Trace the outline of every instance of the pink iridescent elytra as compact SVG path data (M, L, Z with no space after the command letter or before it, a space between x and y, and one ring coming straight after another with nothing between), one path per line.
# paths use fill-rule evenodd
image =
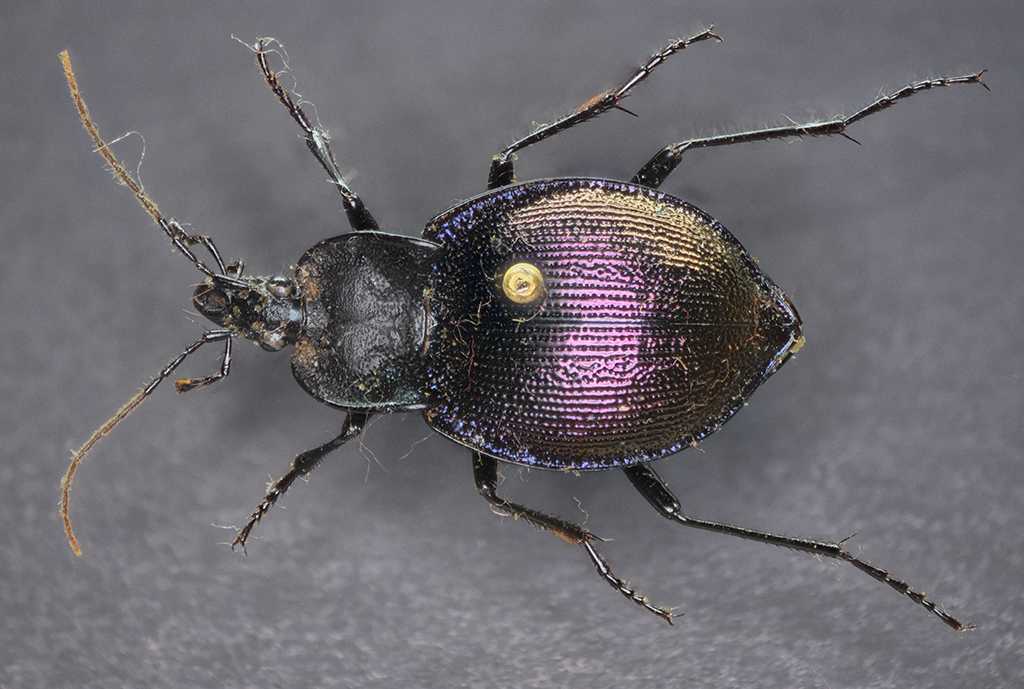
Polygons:
M437 323L430 335L426 418L435 429L456 441L506 461L553 468L600 469L649 461L673 453L718 429L802 342L799 318L786 297L727 230L697 208L655 190L613 181L575 179L530 182L472 199L431 221L423 237L440 244L431 282L431 312ZM506 299L496 278L518 261L535 265L544 277L547 292L542 302L523 307Z

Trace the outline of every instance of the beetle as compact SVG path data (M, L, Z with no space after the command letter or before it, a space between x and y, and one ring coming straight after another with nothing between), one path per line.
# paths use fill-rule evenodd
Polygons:
M505 148L491 162L486 191L429 220L420 239L384 233L338 169L326 133L310 119L270 66L270 54L284 55L274 39L261 39L251 47L266 83L304 133L306 145L338 189L352 232L318 242L299 260L292 275L248 276L240 262L226 264L208 236L188 235L176 220L163 215L103 142L80 94L66 51L61 56L74 103L99 152L180 251L206 278L192 294L195 309L218 326L186 348L75 453L63 482L61 515L73 550L81 554L67 511L72 480L82 458L190 355L206 343L224 343L221 368L210 376L175 381L178 393L204 387L229 375L234 338L248 338L270 352L292 347L292 371L299 384L316 400L346 412L338 436L297 456L288 472L271 487L231 545L244 549L252 530L296 479L307 476L329 453L361 434L372 415L419 410L431 428L471 450L475 487L497 512L519 518L582 548L603 579L625 597L671 624L676 613L653 604L614 573L594 545L602 540L579 525L506 500L498 494L498 462L566 471L621 469L641 495L664 517L677 523L845 561L925 607L957 631L969 628L903 581L851 554L839 543L792 537L688 517L650 463L686 448L719 429L804 343L801 321L791 302L726 228L700 209L658 190L689 149L793 137L843 135L850 125L923 90L958 84L982 84L982 73L914 82L846 117L689 140L664 147L627 182L585 178L557 178L518 183L514 176L515 153L615 108L668 57L696 43L721 40L711 27L659 50L618 86ZM198 244L212 256L212 268L192 251Z

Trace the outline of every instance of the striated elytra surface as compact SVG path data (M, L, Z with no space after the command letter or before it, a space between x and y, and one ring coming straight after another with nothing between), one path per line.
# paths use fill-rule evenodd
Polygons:
M438 216L425 229L423 238L440 244L428 296L433 328L430 332L426 418L432 427L459 443L510 462L551 468L598 469L634 464L664 457L717 430L802 343L800 319L787 298L726 229L702 211L667 194L639 186L605 180L561 179L516 185L472 199ZM521 306L501 291L502 274L519 262L536 266L546 282L542 300Z

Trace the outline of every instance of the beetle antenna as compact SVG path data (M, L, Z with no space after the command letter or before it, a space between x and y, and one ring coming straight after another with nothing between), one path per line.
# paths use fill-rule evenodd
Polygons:
M237 335L234 331L223 329L206 331L202 337L188 347L174 359L142 390L118 410L116 414L98 429L94 433L86 443L73 454L71 462L65 475L61 481L62 495L60 513L69 542L76 555L81 555L82 551L74 534L68 512L70 491L73 479L79 465L87 454L100 440L106 436L153 392L160 383L172 374L179 364L192 353L207 342L225 341L225 354L219 371L212 375L200 378L175 381L175 386L178 392L184 392L207 385L226 376L230 368L231 356L231 339Z
M65 476L61 480L62 494L60 512L67 537L72 548L76 555L81 556L82 550L74 534L68 511L70 499L69 494L74 476L82 459L97 442L110 433L117 424L145 399L147 393L143 391L136 395L99 429L91 437L74 455Z
M63 68L73 100L77 108L83 125L95 143L96 150L106 161L117 180L132 191L137 201L171 240L175 247L180 251L202 272L209 277L219 276L227 277L228 270L209 236L188 235L177 221L163 216L156 205L142 187L116 158L105 141L101 137L82 96L75 77L67 50L60 53ZM212 270L191 251L190 247L197 244L204 246L211 254L216 262L219 273Z
M62 51L60 56L68 85L83 124L95 143L96 149L109 165L116 179L131 190L140 204L168 236L174 245L202 272L209 277L217 277L221 283L245 285L236 279L242 270L240 264L226 265L209 237L188 235L177 221L163 216L156 205L138 182L115 157L106 142L102 139L80 92L67 51ZM207 332L174 359L140 392L119 409L117 413L97 430L83 446L74 453L67 471L61 482L62 493L60 513L69 542L76 555L81 555L82 551L74 534L68 513L70 488L79 464L93 447L108 434L166 379L189 354L208 342L225 341L225 351L220 370L214 374L206 377L176 381L175 386L179 393L207 385L227 376L231 360L231 339L237 335L233 330L220 329ZM199 243L209 251L217 265L219 273L212 270L188 248Z

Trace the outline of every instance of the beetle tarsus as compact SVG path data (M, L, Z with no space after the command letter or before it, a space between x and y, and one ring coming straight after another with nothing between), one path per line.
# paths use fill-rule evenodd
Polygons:
M617 577L611 570L607 562L596 550L591 544L589 538L581 544L587 553L601 577L605 579L614 589L633 602L664 620L671 626L674 626L673 619L677 617L682 617L682 613L674 613L669 609L653 605L646 597L630 587L623 579Z
M877 567L854 556L841 547L837 559L848 562L858 569L866 573L878 581L884 583L927 609L956 631L963 631L975 629L976 625L963 623L955 617L942 610L932 601L927 598L925 593L915 591L908 583L894 577L886 570Z

